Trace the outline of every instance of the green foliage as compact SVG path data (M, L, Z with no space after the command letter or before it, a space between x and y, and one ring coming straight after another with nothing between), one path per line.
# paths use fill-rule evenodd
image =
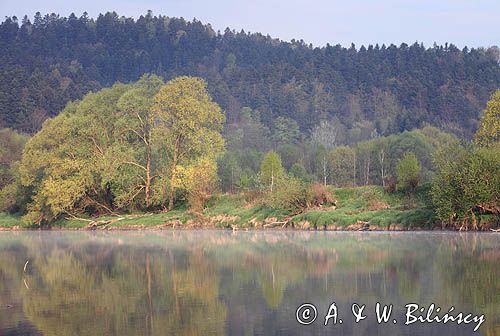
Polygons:
M174 186L185 191L188 195L187 198L191 208L195 211L199 211L203 210L207 201L215 189L217 182L217 169L215 161L207 155L199 158L186 167L180 165L176 165L174 177Z
M477 214L485 213L494 215L498 224L499 217L500 181L500 146L497 145L485 148L477 148L473 146L465 146L457 144L445 146L436 153L435 157L437 172L432 189L432 198L436 208L436 214L440 220L457 226L462 229L472 228L477 230L483 224L477 221Z
M23 223L19 215L5 214L7 213L0 213L0 228L11 228L15 226L18 226Z
M202 205L210 189L209 184L215 184L215 157L223 149L223 140L218 131L222 128L223 117L218 106L210 100L202 80L184 77L165 84L156 76L145 75L136 83L125 85L121 84L87 95L82 101L69 104L63 113L45 123L42 129L27 143L20 168L22 184L33 193L25 219L29 222L40 223L54 220L63 214L86 213L110 213L116 210L127 211L164 206L167 200L173 201L171 190L176 187L186 192L193 203ZM185 180L173 182L176 172L182 168ZM204 176L197 176L195 172L202 162Z
M129 90L137 90L145 81L157 79L144 77L136 86L117 84L110 88L89 94L82 101L69 104L62 114L44 123L43 129L27 142L20 169L22 184L33 191L32 201L28 207L27 221L39 223L43 221L50 221L63 213L84 211L109 212L114 206L123 207L129 205L144 187L132 183L140 183L143 172L136 168L141 160L143 139L134 136L135 133L124 129L123 125L129 125L124 119L130 120L130 126L134 127L134 121L130 114L118 106L121 99ZM112 204L112 198L116 198L116 204Z
M397 183L398 189L403 190L407 190L413 192L417 186L420 180L420 165L417 158L414 153L408 152L404 154L403 158L398 161L397 168Z
M176 189L181 185L189 185L189 182L174 183L179 168L199 164L200 159L207 164L207 160L211 161L210 167L216 167L216 158L224 151L224 140L220 134L225 118L218 104L213 101L207 90L206 82L200 78L183 76L171 80L161 88L155 98L154 110L155 114L155 121L159 126L158 128L166 138L165 152L171 160L169 164L170 184L168 209L173 210Z
M273 139L274 143L279 145L282 144L292 144L296 143L300 140L301 134L299 128L299 126L295 120L280 116L275 120L274 125L274 130Z
M276 184L285 176L285 171L282 165L280 156L274 151L269 151L264 157L261 163L260 172L260 180L263 185L268 187L272 192L275 184Z
M312 178L311 177L307 172L305 168L302 164L298 163L294 163L291 167L289 172L290 176L300 180L304 182L311 182Z
M355 183L356 171L356 153L354 148L349 147L345 146L335 148L331 153L330 157L332 173L332 181L334 185L341 186L352 185Z
M238 186L239 182L242 177L243 173L238 161L236 154L231 152L227 152L221 157L220 157L217 163L218 170L217 174L220 180L220 185L222 190L226 190L230 192L234 192L236 187Z
M426 190L421 190L419 186L416 191L416 205L411 209L406 208L404 195L399 193L390 195L384 192L382 187L367 186L369 187L343 188L336 188L332 190L336 206L335 210L311 210L294 217L292 223L297 224L306 221L310 223L312 227L320 229L332 225L342 227L346 227L360 221L367 222L372 226L383 228L390 226L395 226L401 229L409 228L422 227L428 228L433 226L434 220L434 214L431 208L424 202L426 195L420 195L421 193L426 194Z
M149 71L167 79L186 74L204 78L209 84L209 90L227 114L229 124L234 125L241 121L241 106L247 106L260 112L260 119L268 129L273 129L277 116L295 120L302 132L308 132L325 120L330 121L341 115L340 121L349 131L345 134L350 143L369 139L374 131L384 135L420 127L429 122L462 135L472 136L478 114L493 91L500 87L500 70L498 66L498 52L496 48L459 49L451 44L426 48L422 44L354 47L330 46L313 48L301 41L281 42L272 37L228 30L221 33L214 32L211 26L197 21L146 14L137 19L122 17L110 11L94 19L86 16L68 18L57 15L39 15L33 23L27 18L21 22L13 18L6 18L0 25L1 48L0 53L0 125L33 133L41 127L42 121L59 113L67 103L118 81L130 83Z
M0 132L0 211L12 213L21 212L24 210L29 191L24 188L21 183L19 171L19 164L24 146L28 139L26 135L21 134L9 129L2 129Z
M479 144L485 146L495 144L500 142L500 89L498 89L492 96L490 100L489 100L481 118L479 128L475 136L475 141Z
M288 190L289 184L283 185L282 194L278 191L274 196L269 193L254 192L250 193L226 194L212 196L200 213L188 212L186 207L178 207L172 211L153 214L147 213L120 214L121 220L109 225L115 227L143 226L152 227L174 221L181 225L189 222L202 220L220 226L238 225L243 226L260 225L271 218L280 221L304 209L304 203L309 209L293 218L291 223L309 222L311 226L320 229L327 225L347 226L362 220L370 223L370 225L384 227L396 225L400 228L431 227L434 222L434 212L429 208L427 189L420 187L416 190L414 206L408 210L404 195L400 193L390 194L384 193L382 187L326 188L319 184L308 185L296 180L290 184L294 187ZM59 219L51 223L53 227L76 228L83 228L89 224L85 221L68 219ZM0 214L0 226L12 227L20 225L20 220L18 216ZM110 215L91 219L102 220L109 220L117 217ZM292 198L285 192L295 190ZM271 204L274 199L277 203ZM335 204L335 208L329 207Z
M259 110L253 110L248 107L244 107L239 111L240 119L238 122L232 122L229 119L226 128L226 137L228 141L228 149L235 151L246 151L251 150L264 151L270 148L270 129L262 123Z
M247 168L245 169L244 169L236 185L236 186L240 191L259 190L263 188L259 175L254 173L251 169Z
M269 194L270 204L273 208L282 209L289 211L294 211L305 208L308 204L306 184L299 179L286 175L279 179L278 179L274 188Z
M273 208L286 210L293 213L297 211L315 207L330 206L334 204L335 200L329 190L321 184L317 183L310 184L304 182L304 181L286 174L283 178L278 181L273 191L268 194L269 203Z
M13 182L15 171L15 164L20 161L23 149L28 139L28 137L10 129L0 129L0 189Z

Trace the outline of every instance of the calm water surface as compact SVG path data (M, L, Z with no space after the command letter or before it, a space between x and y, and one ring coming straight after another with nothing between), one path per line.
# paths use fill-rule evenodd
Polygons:
M286 335L500 335L500 235L490 234L422 233L256 232L191 232L152 232L104 233L70 232L0 232L0 335ZM486 320L477 332L473 333L473 325L415 323L408 326L403 325L406 303L417 303L424 306L434 303L446 310L453 305L457 311L486 315ZM295 318L296 309L304 302L315 304L319 318L309 326L300 325ZM398 323L377 324L374 312L375 302L394 305L393 316ZM343 324L323 326L324 317L331 302L336 302ZM355 324L351 312L353 302L366 305L367 319Z

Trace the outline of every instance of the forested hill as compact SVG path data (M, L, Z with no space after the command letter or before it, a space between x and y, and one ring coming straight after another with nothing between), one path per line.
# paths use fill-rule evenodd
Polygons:
M6 18L0 26L0 127L10 127L31 133L39 129L43 120L60 112L68 101L81 98L86 93L112 84L117 81L126 82L136 80L144 73L155 73L169 79L179 75L196 75L206 79L211 93L226 112L228 123L237 125L242 117L242 107L250 107L271 130L278 115L295 120L304 134L322 120L333 120L360 134L389 134L430 124L469 138L475 130L479 115L493 91L500 87L499 51L497 47L460 50L451 44L427 48L420 44L393 46L378 45L344 48L338 45L317 48L300 41L285 42L257 33L234 32L228 29L222 33L214 31L209 24L164 16L145 15L136 20L108 12L94 20L86 15L63 17L54 14L42 16L37 12L32 23L29 19Z

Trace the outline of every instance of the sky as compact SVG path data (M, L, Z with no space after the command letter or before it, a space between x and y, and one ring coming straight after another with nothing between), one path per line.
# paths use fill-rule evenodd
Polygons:
M0 18L14 15L21 19L26 13L31 19L38 10L43 14L54 13L66 16L73 12L79 17L85 10L92 18L107 11L115 11L120 15L136 18L150 10L155 14L191 19L195 18L205 23L210 23L215 30L223 31L227 26L238 31L243 29L247 32L258 32L288 41L292 39L301 40L319 46L340 44L346 46L354 43L358 46L380 43L393 44L422 42L429 47L435 42L439 44L452 43L459 47L486 47L500 44L500 0L305 0L141 0L93 0L79 1L55 0L0 0Z

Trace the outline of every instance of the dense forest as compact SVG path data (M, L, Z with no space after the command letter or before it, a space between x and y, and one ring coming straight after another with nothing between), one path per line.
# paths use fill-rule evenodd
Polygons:
M296 216L316 208L323 223L338 221L341 212L350 222L359 217L376 224L422 223L431 228L436 222L465 229L486 229L500 225L500 51L497 47L459 50L452 44L427 48L420 44L344 48L339 45L316 48L301 41L284 42L267 36L226 30L223 34L200 22L153 15L149 13L136 21L110 12L97 18L36 14L32 24L26 16L20 24L15 17L5 19L0 28L0 211L24 216L25 223L43 225L68 217L112 215L149 211L165 213L188 206L191 213L203 213L222 193L242 195L245 200L239 208L263 211ZM363 197L370 218L359 215L359 209L336 211L336 199L347 199L355 207ZM367 196L374 189L385 195ZM346 188L334 197L332 189ZM324 217L324 208L333 217Z
M346 144L421 127L429 124L462 137L471 138L476 129L479 115L493 91L500 86L499 47L460 50L452 44L427 48L420 44L352 46L348 48L337 45L315 47L302 41L285 42L259 33L236 32L229 29L217 33L209 24L147 13L136 20L111 12L94 19L84 14L80 17L36 14L32 22L27 18L7 17L0 26L0 127L7 127L29 133L39 130L44 120L61 112L69 101L82 98L86 93L110 86L118 81L125 83L138 80L143 73L154 73L168 80L181 75L197 76L206 79L211 94L224 111L227 119L227 131L238 126L248 117L242 108L249 108L271 132L282 126L278 121L297 124L301 134L308 136L314 127L324 122L335 122L345 135L336 139L336 144Z
M498 226L500 217L500 89L493 95L483 113L474 142L460 141L454 136L431 126L388 136L380 136L348 146L338 146L334 141L340 131L336 124L324 122L314 128L310 138L302 138L298 125L278 116L276 121L283 125L270 135L264 125L246 108L245 123L225 141L222 134L225 117L220 107L208 93L206 81L198 77L180 76L165 83L159 76L146 74L137 82L126 84L119 83L87 95L81 100L70 102L59 115L44 122L42 129L30 138L9 129L0 130L2 145L0 149L0 211L23 214L25 223L43 225L65 218L108 215L149 211L170 212L179 207L189 206L189 213L204 214L208 203L215 204L222 191L231 194L237 193L247 200L240 208L258 207L291 215L286 223L311 209L324 209L335 217L340 214L331 187L364 187L361 195L349 202L356 205L362 198L368 198L368 211L373 215L391 216L383 221L387 224L420 222L430 227L437 221L464 229L478 229ZM408 201L391 205L379 196L367 196L368 186L380 185L387 195L398 193ZM274 143L276 149L262 150L265 142ZM358 212L349 211L346 215L352 220ZM221 214L227 215L235 208L225 208ZM338 223L339 217L331 219L330 223ZM382 219L371 218L372 225Z

